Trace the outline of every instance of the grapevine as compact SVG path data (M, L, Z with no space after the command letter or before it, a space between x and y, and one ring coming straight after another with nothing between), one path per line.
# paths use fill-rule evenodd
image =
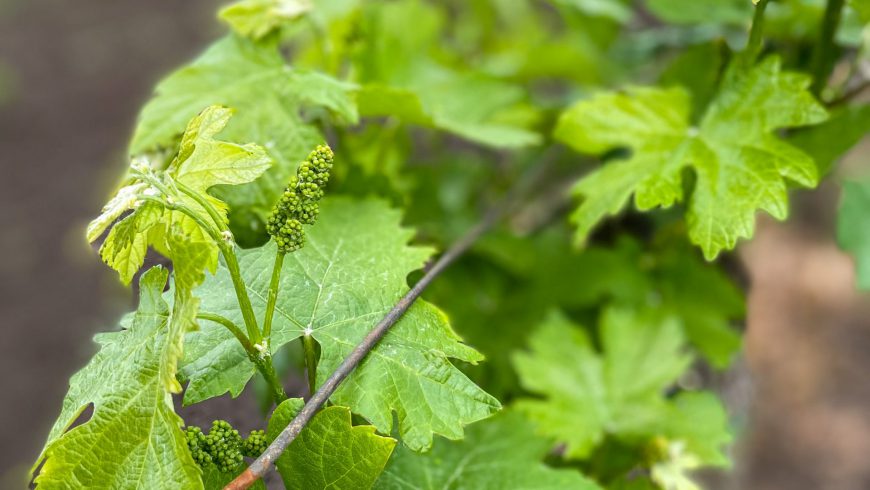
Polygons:
M696 469L727 471L734 464L735 416L715 381L740 358L747 289L735 275L736 249L753 237L760 213L787 220L794 188L813 189L870 129L862 67L870 25L870 8L864 0L827 0L814 11L797 0L679 0L538 2L393 0L389 2L237 0L219 11L228 34L160 82L142 109L128 146L131 164L85 236L124 284L138 283L139 306L96 339L100 349L75 376L33 471L35 488L174 488L198 490L250 488L274 470L289 489L510 488L589 490L685 490L701 488ZM842 245L857 257L860 287L870 287L870 234L863 225L870 202L870 184L846 183L839 234ZM207 429L191 425L176 408L244 394L262 408L263 422L245 438L219 414ZM156 253L167 266L145 267Z

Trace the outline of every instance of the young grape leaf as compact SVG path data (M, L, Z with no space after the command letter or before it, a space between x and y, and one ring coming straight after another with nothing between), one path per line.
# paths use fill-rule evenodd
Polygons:
M350 92L354 87L322 74L291 68L285 64L276 46L268 43L255 43L238 36L230 36L216 42L195 61L170 75L158 84L155 97L142 108L129 151L134 155L174 145L187 120L205 106L221 104L235 109L236 115L223 134L227 140L239 142L256 141L264 145L275 163L269 171L255 182L242 186L215 189L216 195L228 203L233 211L240 213L251 211L262 217L271 209L298 164L312 148L323 141L323 137L314 125L305 122L300 111L306 108L322 108L328 110L341 122L354 123L358 117Z
M214 271L217 265L218 248L214 240L189 216L177 210L167 209L164 203L172 200L182 203L203 216L208 216L197 202L180 192L162 196L163 202L148 201L144 199L163 193L141 178L134 176L107 205L102 214L89 225L87 232L88 239L94 241L123 212L132 209L131 213L114 226L103 243L100 252L104 261L119 272L123 282L128 283L141 266L149 244L174 262L176 285L187 292L204 279L204 270ZM229 122L233 111L219 106L210 106L188 123L177 154L163 175L170 181L163 183L173 191L175 184L183 184L200 195L225 214L225 204L206 191L217 185L237 185L253 181L269 167L270 161L263 148L253 144L239 145L214 138ZM148 162L134 162L143 171L151 171Z
M423 490L453 490L466 488L480 490L495 489L556 490L600 490L599 486L573 469L556 469L546 466L542 461L551 448L551 444L535 435L533 426L517 412L508 411L469 427L465 440L456 442L438 441L430 453L418 454L401 445L391 459L387 468L375 485L376 490L418 489Z
M716 395L708 392L683 392L674 397L667 410L656 422L654 431L672 441L677 441L692 455L697 457L702 463L723 467L730 465L730 461L722 451L733 439L732 433L728 430L728 416Z
M408 289L406 275L422 266L432 253L431 249L406 245L414 232L400 227L401 214L378 200L325 199L321 205L321 220L309 230L304 247L285 258L272 333L272 351L308 333L320 344L321 355L316 373L320 384ZM486 417L500 408L499 402L475 385L450 363L449 358L475 363L483 359L480 354L460 341L441 311L429 304L418 300L332 397L331 402L348 407L373 423L382 433L392 433L394 410L398 417L400 434L407 445L417 450L430 446L433 433L453 439L462 437L462 426ZM236 397L254 373L254 367L233 337L224 328L203 321L201 331L190 334L182 373L190 382L185 394L186 405L229 392ZM257 315L263 315L276 248L272 242L262 247L240 252L239 260ZM203 299L202 309L241 322L229 274L222 268L197 291Z
M859 288L866 290L870 289L870 221L867 216L870 211L870 182L864 181L847 181L843 183L842 200L838 214L837 235L840 246L852 255L856 264L857 284Z
M539 432L566 444L565 455L570 458L585 459L606 435L633 441L661 436L683 441L703 463L722 465L721 442L729 440L721 406L716 413L709 405L710 398L669 401L662 394L685 370L691 359L682 353L683 339L679 323L649 311L641 313L610 308L602 314L600 334L603 352L598 353L585 333L560 315L554 315L533 334L530 340L530 352L516 353L514 360L523 388L545 398L519 400L515 406L538 424ZM691 423L674 422L673 426L667 425L671 419L678 419L692 413Z
M700 465L698 458L691 454L686 454L682 444L678 443L670 443L666 448L667 455L663 460L655 462L650 469L650 478L658 484L658 488L670 490L702 490L700 486L694 481L690 477L688 473L693 470L697 469Z
M815 124L824 120L828 115L807 90L810 80L803 75L781 71L779 59L771 57L746 72L732 67L717 95L697 127L689 125L690 103L688 94L681 88L666 89L633 87L624 92L605 93L577 103L562 115L554 136L581 152L599 154L618 147L630 147L633 155L626 160L610 163L579 181L574 191L584 199L571 218L577 227L576 241L583 244L591 229L605 216L615 214L624 208L632 194L638 210L666 207L687 199L687 219L690 240L700 246L708 260L712 260L723 250L732 249L740 237L752 237L756 212L760 209L781 220L787 215L787 192L785 178L805 187L816 186L818 171L811 157L775 136L777 129ZM695 171L694 187L690 194L684 194L684 171L687 167Z
M352 426L350 410L346 407L330 406L318 413L276 461L276 466L288 490L355 489L370 489L385 467L396 443L394 439L377 435L373 426ZM289 424L304 404L303 399L287 399L275 409L269 421L267 436L271 442Z
M46 461L36 479L37 488L157 488L202 489L200 474L188 450L184 435L180 429L183 421L175 413L165 378L173 374L178 353L174 349L183 334L168 327L171 314L168 306L161 296L168 276L168 271L156 266L144 274L140 282L140 303L137 311L122 322L125 328L119 332L98 334L95 338L101 349L86 366L71 378L69 391L64 400L62 412L51 430L45 447L37 462ZM89 405L93 405L93 414L87 422L67 430Z
M219 17L231 26L234 31L240 35L256 40L262 39L285 23L301 16L311 10L313 6L310 0L241 0L222 8L219 13Z

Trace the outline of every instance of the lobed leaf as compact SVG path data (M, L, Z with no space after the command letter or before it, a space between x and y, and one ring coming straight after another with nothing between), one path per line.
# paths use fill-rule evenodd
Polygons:
M601 490L599 486L573 469L556 469L546 466L542 461L551 448L550 444L535 435L533 426L517 412L507 411L486 421L475 424L468 429L465 439L457 442L438 441L430 452L423 454L415 453L403 445L397 450L375 486L377 490L417 489L422 490L450 490L466 488L481 490L519 489L530 490Z
M327 198L321 203L321 220L307 231L306 247L288 255L284 262L272 332L272 351L304 335L311 335L321 346L316 380L321 384L408 289L406 275L421 267L431 255L431 249L407 246L413 232L400 226L400 214L380 201ZM406 445L418 450L430 446L433 433L456 439L462 437L462 426L487 417L500 408L499 402L475 385L450 363L449 358L475 363L483 359L480 354L460 341L441 311L429 304L418 300L330 399L333 403L347 406L370 421L381 433L392 433L394 412L399 422L398 430ZM190 382L185 393L186 405L229 392L236 397L254 373L254 367L233 337L222 327L202 321L202 330L188 336L188 349L182 373ZM272 242L261 247L240 252L239 259L256 314L262 318L276 249ZM222 268L196 291L203 300L202 309L241 322L229 274Z
M678 202L687 201L686 217L691 241L700 246L708 260L712 260L723 250L732 249L739 238L750 238L754 230L755 212L763 210L780 220L787 216L786 179L804 187L816 186L819 174L812 158L773 134L778 129L816 124L828 116L807 90L810 80L803 75L781 71L779 59L771 57L745 72L734 66L697 127L689 125L690 103L688 94L680 88L665 89L632 87L623 92L605 93L577 103L563 114L555 131L555 137L581 152L599 154L618 147L629 147L633 154L627 159L607 164L579 181L574 192L584 199L571 218L577 227L577 241L583 244L592 229L603 217L621 212L632 195L637 209L667 208ZM694 171L694 184L690 194L685 194L684 171L687 167Z
M377 435L373 426L352 426L351 413L347 407L331 406L320 411L300 433L276 461L276 466L288 490L299 490L346 489L351 490L371 488L385 467L396 443L394 439ZM288 399L275 409L269 421L267 436L270 442L289 424L304 404L303 399Z
M585 332L560 315L554 315L537 330L530 339L530 352L516 353L514 362L524 388L544 398L519 400L515 406L537 423L539 432L566 444L565 454L567 458L585 459L608 435L630 441L651 439L660 436L684 442L703 463L720 465L728 461L721 453L721 446L730 440L724 412L715 397L700 395L681 395L674 401L665 399L664 390L673 384L689 365L690 358L682 353L683 337L678 323L650 312L641 313L612 308L605 311L601 320L601 353L597 352Z
M233 107L235 115L223 134L226 140L240 142L256 141L264 145L275 165L261 177L247 185L215 188L215 194L229 204L234 213L252 213L262 219L277 199L298 164L324 138L315 126L303 119L302 110L309 108L328 110L338 121L354 123L358 118L355 104L350 95L354 87L325 75L292 68L286 65L274 43L256 43L239 36L229 36L216 42L190 64L174 72L158 84L153 98L142 109L130 146L130 153L138 154L173 146L186 121L203 107L215 104ZM238 227L236 233L244 231Z
M104 208L103 214L92 222L88 230L88 239L96 239L113 220L129 209L133 211L113 227L100 249L101 256L108 265L118 271L124 284L129 282L142 265L149 245L174 262L176 284L182 290L189 291L203 280L205 270L214 271L217 265L218 247L213 238L192 218L183 212L167 208L164 203L172 200L182 203L206 219L212 220L195 200L175 189L181 183L206 199L226 217L224 203L206 192L218 184L241 184L254 180L269 167L270 161L262 148L254 144L240 145L214 138L229 122L232 111L221 106L210 106L190 120L182 137L178 152L163 175L154 174L173 194L168 196L138 177L133 177ZM138 160L133 164L141 167L150 165L146 161ZM150 196L159 196L162 202L144 200Z
M237 34L256 40L260 40L276 30L285 23L300 17L314 8L310 0L241 0L221 8L218 16L231 27Z
M178 312L195 310L196 302L179 299L172 312L161 296L168 276L166 269L155 267L143 275L140 282L140 303L137 311L123 322L125 328L119 332L99 334L95 339L102 348L88 364L71 378L69 391L64 400L62 412L52 428L45 446L37 462L45 462L35 481L38 488L160 488L203 489L198 469L191 457L181 430L182 420L175 414L168 379L173 379L184 332L172 327L170 317ZM73 428L69 428L89 405L93 405L93 414L89 420Z

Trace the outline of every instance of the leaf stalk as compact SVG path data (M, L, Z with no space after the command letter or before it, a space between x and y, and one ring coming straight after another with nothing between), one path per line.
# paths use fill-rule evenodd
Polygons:
M818 97L827 84L828 78L833 70L834 60L832 53L835 49L834 39L840 23L845 0L828 0L826 6L815 48L813 52L811 63L812 82L811 92Z

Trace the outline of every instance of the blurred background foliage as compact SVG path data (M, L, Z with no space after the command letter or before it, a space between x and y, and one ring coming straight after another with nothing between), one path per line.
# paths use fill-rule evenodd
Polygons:
M36 448L66 385L67 376L93 349L84 339L126 309L127 296L82 244L83 220L92 215L125 163L123 142L132 135L131 152L154 151L170 145L190 115L175 114L171 94L213 75L215 92L250 72L221 71L227 60L243 58L254 73L286 58L301 74L314 69L360 86L356 102L363 124L349 127L356 114L289 96L285 87L260 83L234 100L216 100L240 110L229 135L266 144L277 163L267 180L223 196L232 204L231 223L240 244L253 247L266 239L262 221L299 159L322 138L333 143L338 157L330 193L381 196L406 209L406 223L419 229L418 241L443 248L471 226L514 181L528 178L539 192L432 285L424 297L445 309L462 338L488 356L485 364L462 366L468 375L505 403L540 394L519 379L516 356L528 354L532 336L553 327L580 333L579 347L590 360L607 357L607 313L622 310L677 319L675 355L692 352L687 370L674 369L672 393L708 388L722 395L735 433L745 437L733 452L736 470L704 480L717 488L803 488L858 489L870 486L870 468L860 456L870 449L870 394L863 388L870 363L870 335L863 298L854 293L848 260L833 249L833 214L841 175L859 172L867 148L860 148L838 168L838 159L868 133L870 115L858 89L867 70L864 24L859 12L848 7L835 37L841 60L821 98L831 104L832 119L820 126L789 132L788 140L808 152L833 180L815 194L798 193L793 222L785 226L762 220L758 241L711 264L688 241L682 213L674 210L644 214L627 212L601 226L583 251L571 245L569 186L600 162L552 144L549 136L563 107L605 88L651 84L682 85L692 94L695 121L712 98L727 63L743 46L754 9L748 0L475 0L362 2L353 0L319 0L311 14L265 37L265 44L229 38L196 55L226 28L213 18L218 2L76 2L7 0L0 3L0 142L4 167L2 227L4 341L0 369L10 402L0 408L3 465L27 464ZM659 428L658 435L635 440L611 430L580 463L551 458L553 466L575 465L618 488L646 488L647 480L622 481L640 459L654 472L657 464L681 462L667 453L670 428ZM810 71L824 0L778 0L769 5L766 28L767 50L779 54L788 70ZM258 419L257 400L222 401L184 414L195 420L233 413L241 427ZM134 117L160 76L193 59L194 71L183 68L166 77L133 132ZM258 140L265 127L294 135L279 142ZM238 31L251 19L223 16ZM281 120L269 114L275 103L286 105ZM718 421L718 413L705 412L693 420ZM704 462L723 465L718 453ZM699 440L725 435L697 434Z

